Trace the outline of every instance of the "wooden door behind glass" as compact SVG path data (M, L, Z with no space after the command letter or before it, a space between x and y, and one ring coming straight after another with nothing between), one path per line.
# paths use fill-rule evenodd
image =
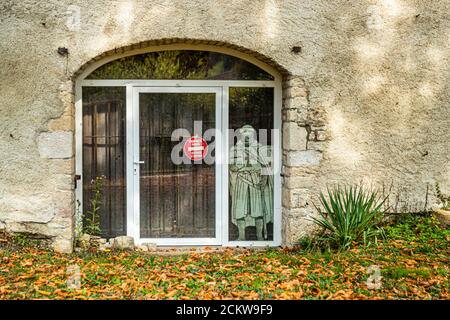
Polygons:
M83 135L83 205L80 209L83 214L84 231L97 234L107 238L115 237L126 234L126 178L125 133L126 129L125 116L125 104L126 94L125 87L83 87L83 125L82 129ZM86 227L94 224L87 221L99 219L100 230L95 231ZM93 217L94 202L97 208L96 214L100 217ZM100 181L97 185L95 181Z
M139 121L140 143L139 151L140 161L144 162L140 167L140 238L213 238L215 234L215 169L214 165L192 163L175 165L171 157L173 148L181 143L183 139L172 141L172 132L177 129L186 129L189 133L194 134L194 121L201 121L203 132L211 128L215 128L215 93L139 93ZM184 156L181 149L179 156Z

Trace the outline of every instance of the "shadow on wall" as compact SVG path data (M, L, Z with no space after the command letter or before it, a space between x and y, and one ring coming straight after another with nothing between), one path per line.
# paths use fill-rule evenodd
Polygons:
M449 189L450 183L450 132L448 128L450 92L449 88L450 78L450 27L431 20L436 19L428 3L415 1L381 0L358 7L352 3L352 9L359 9L360 18L354 19L348 15L335 20L335 28L341 29L340 34L359 35L348 39L349 50L331 50L327 57L340 72L331 75L331 83L346 83L346 87L332 88L334 103L329 103L328 115L331 140L327 150L323 184L330 180L354 182L354 178L362 179L365 184L392 190L391 202L398 211L420 211L430 207L434 202L433 185L436 180ZM342 172L346 177L340 177L338 172Z

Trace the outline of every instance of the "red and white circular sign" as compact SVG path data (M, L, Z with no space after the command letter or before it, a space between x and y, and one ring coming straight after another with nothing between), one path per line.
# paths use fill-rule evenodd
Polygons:
M183 148L184 152L188 158L194 161L198 161L204 159L206 156L208 150L208 146L206 141L203 138L195 136L190 137L185 143Z

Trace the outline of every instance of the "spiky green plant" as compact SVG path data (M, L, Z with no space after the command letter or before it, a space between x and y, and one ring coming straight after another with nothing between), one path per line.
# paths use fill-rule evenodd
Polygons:
M362 186L338 186L331 189L327 187L327 197L322 192L319 197L321 206L315 206L319 213L319 218L313 218L314 222L323 228L323 232L319 238L320 242L330 247L336 247L340 249L347 249L351 247L352 243L361 243L368 245L376 241L380 238L384 237L384 232L381 224L383 216L386 211L383 207L386 200L380 197L376 191L365 190Z

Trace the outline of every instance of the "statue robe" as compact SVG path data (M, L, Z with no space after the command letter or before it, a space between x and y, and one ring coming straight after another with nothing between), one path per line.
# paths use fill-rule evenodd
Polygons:
M270 146L263 146L255 141L246 147L242 141L238 141L236 145L230 149L230 184L231 206L231 216L233 224L237 225L237 220L245 219L246 226L256 226L255 219L260 218L264 220L264 232L267 236L266 227L267 223L273 222L273 175L264 175L264 169L269 167L269 163L266 158L266 154L271 158Z

